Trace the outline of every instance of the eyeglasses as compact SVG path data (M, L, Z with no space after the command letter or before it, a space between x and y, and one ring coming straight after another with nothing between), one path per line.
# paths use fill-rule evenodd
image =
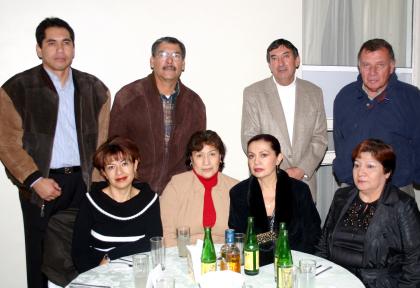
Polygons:
M159 51L157 54L157 56L158 58L166 60L167 59L170 57L175 61L180 61L182 60L182 56L181 53L177 52Z

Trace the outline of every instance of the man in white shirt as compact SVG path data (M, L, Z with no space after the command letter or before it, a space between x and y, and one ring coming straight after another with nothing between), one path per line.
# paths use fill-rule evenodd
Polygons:
M279 167L287 172L289 176L305 182L309 185L314 201L316 200L316 177L315 172L323 158L327 147L327 125L322 90L317 86L310 82L297 78L295 73L300 64L300 60L297 48L290 41L283 39L279 39L272 42L267 49L266 57L272 76L266 79L257 82L244 89L241 133L242 147L246 153L247 147L247 141L255 135L264 133L273 135L279 139L284 159Z

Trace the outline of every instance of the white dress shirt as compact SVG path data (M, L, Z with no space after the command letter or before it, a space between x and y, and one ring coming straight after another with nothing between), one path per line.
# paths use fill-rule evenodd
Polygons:
M294 123L295 107L296 85L296 76L292 83L286 86L283 86L277 83L273 76L273 81L275 82L278 92L283 109L284 114L286 121L287 126L290 140L290 142L293 146L292 140L293 142L293 131Z
M51 79L58 94L59 102L56 129L54 139L52 155L50 165L50 169L75 166L80 166L80 158L76 126L75 120L74 99L75 89L71 69L69 75L69 76L65 84L62 86L58 77L50 71L46 70L50 78Z

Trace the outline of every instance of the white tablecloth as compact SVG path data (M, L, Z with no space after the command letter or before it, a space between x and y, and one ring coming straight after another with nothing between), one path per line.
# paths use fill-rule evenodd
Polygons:
M80 283L105 287L120 288L134 288L134 282L132 274L132 267L126 264L121 261L115 260L115 263L111 263L107 265L99 266L78 276L72 283ZM315 259L318 265L322 265L317 271L324 269L332 265L332 268L316 277L316 288L362 288L364 286L359 279L342 267L322 258L296 251L292 251L293 260L295 265L298 265L300 259L305 258ZM176 280L176 288L192 288L198 287L188 273L188 269L187 258L178 258L177 247L166 249L166 268L165 272ZM272 264L260 267L260 273L255 276L249 276L245 275L245 283L253 288L271 288L275 287L274 276L274 268ZM124 257L129 259L132 257Z

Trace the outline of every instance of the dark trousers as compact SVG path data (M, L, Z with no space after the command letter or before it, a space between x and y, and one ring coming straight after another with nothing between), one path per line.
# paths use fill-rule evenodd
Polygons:
M47 287L47 278L42 274L41 269L43 253L43 241L49 218L57 212L71 207L78 208L86 192L86 185L84 184L81 171L68 174L50 174L50 178L54 179L61 186L61 196L54 200L49 202L45 202L44 217L41 217L41 208L30 202L27 197L20 192L20 199L23 216L25 240L26 258L27 280L28 288L42 288Z

